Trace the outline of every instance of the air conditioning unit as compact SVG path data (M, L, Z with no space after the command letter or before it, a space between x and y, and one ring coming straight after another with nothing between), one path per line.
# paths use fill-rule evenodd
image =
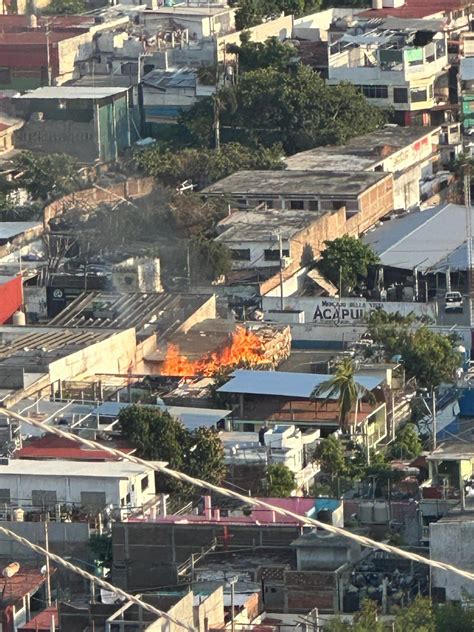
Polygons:
M288 256L283 256L281 262L282 267L283 269L287 269L291 264L292 262L292 258Z

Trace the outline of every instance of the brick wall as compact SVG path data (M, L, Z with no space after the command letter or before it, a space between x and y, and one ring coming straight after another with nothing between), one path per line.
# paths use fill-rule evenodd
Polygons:
M93 187L89 189L86 189L64 196L48 205L44 209L44 223L46 224L54 217L61 214L69 208L83 204L89 207L95 207L104 203L116 203L118 197L131 198L139 198L148 195L153 191L155 184L155 179L152 177L143 177L139 178L131 178L108 187L100 188Z

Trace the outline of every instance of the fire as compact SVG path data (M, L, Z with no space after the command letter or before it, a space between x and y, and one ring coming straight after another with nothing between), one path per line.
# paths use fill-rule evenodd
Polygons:
M236 367L243 364L253 366L264 363L264 343L258 336L243 327L237 327L231 338L230 343L220 350L206 355L198 360L192 361L180 354L178 346L173 345L169 346L166 358L161 369L161 375L180 376L193 376L198 375L211 376L228 367Z

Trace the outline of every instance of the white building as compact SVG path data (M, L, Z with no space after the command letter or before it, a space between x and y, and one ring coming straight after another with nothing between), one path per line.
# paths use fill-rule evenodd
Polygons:
M287 169L294 171L308 170L333 172L359 170L363 171L392 173L394 181L394 209L408 209L419 204L422 197L423 182L433 179L433 172L444 163L454 159L461 148L458 123L445 127L405 127L389 125L370 133L351 139L344 145L319 147L298 153L286 159Z
M266 430L264 434L264 443L260 442L261 438L257 432L227 432L221 433L220 437L224 447L225 463L229 465L261 465L265 467L269 465L280 464L284 465L294 473L298 489L310 484L318 470L316 465L312 461L312 454L320 435L320 430L311 430L304 432L292 425L277 425Z
M154 471L146 466L122 461L112 462L87 462L52 460L41 461L22 459L15 459L4 465L0 465L0 503L37 510L54 510L58 504L74 505L78 508L86 508L99 510L111 505L116 509L139 508L155 497L155 486Z

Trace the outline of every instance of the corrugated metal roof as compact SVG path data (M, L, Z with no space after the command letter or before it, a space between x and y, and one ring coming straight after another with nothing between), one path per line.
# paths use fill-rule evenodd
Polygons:
M445 268L449 265L452 269L467 269L467 249L462 247L466 242L466 207L452 204L448 204L423 211L407 215L401 218L386 222L375 230L367 233L363 238L364 243L371 245L378 255L383 265L410 270L416 267L420 270L440 270ZM474 214L471 209L472 221L474 221Z
M149 407L159 410L166 410L172 416L181 420L188 430L193 430L200 427L211 427L216 426L217 422L229 415L232 411L224 409L215 409L158 405L150 405ZM93 410L92 412L102 417L111 417L116 418L122 409L130 407L131 403L109 401L102 404Z
M35 221L2 222L0 224L0 239L4 240L9 239L21 234L26 231L38 227L42 223Z
M13 98L22 99L99 99L126 92L127 88L121 87L96 87L70 86L50 87L42 87Z
M217 390L221 393L230 393L281 396L285 397L310 398L311 394L318 386L331 379L332 375L269 371L238 370L231 374L231 380ZM356 382L368 390L373 390L384 381L378 377L362 376L356 376Z

